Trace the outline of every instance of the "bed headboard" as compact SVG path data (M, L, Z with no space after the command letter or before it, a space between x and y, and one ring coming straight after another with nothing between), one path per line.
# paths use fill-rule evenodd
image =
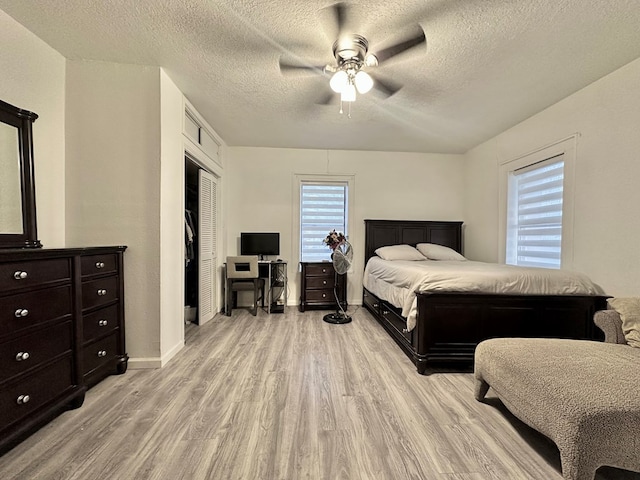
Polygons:
M406 244L414 246L418 243L432 243L447 246L462 254L462 221L433 221L371 220L367 219L365 223L365 265L369 258L375 255L375 250L380 247L389 245Z

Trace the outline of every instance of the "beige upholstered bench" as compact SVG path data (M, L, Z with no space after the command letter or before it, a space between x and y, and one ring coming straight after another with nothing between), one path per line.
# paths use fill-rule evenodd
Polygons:
M475 398L481 402L490 387L507 408L518 418L554 441L560 450L563 477L567 480L593 480L598 467L606 465L640 472L640 349L625 345L620 318L615 311L608 310L596 313L595 322L605 333L605 343L592 341L552 339L503 338L486 340L478 345L475 355Z

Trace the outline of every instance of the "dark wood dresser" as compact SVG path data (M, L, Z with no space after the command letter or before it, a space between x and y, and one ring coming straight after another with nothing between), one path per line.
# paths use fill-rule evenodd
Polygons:
M333 309L337 307L334 291L334 285L336 285L336 293L341 304L346 308L346 283L345 275L337 275L337 285L336 282L336 273L331 262L301 262L301 276L302 282L299 309L302 313L307 309Z
M128 358L125 347L124 328L123 255L126 246L59 249L16 249L0 250L0 455L65 409L81 407L87 389L110 374L123 373L126 369Z

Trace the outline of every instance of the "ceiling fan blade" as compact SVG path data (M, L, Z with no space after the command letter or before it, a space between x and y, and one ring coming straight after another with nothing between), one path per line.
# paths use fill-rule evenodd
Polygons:
M347 4L343 2L339 2L320 10L320 16L326 35L332 41L341 37L344 31L347 20L349 8Z
M374 84L373 88L379 92L386 97L389 97L393 95L402 88L402 85L396 83L388 80L383 80L377 76L373 74L369 73L373 80L374 80Z
M394 45L388 47L376 52L373 54L377 59L379 64L384 62L395 56L420 45L426 43L426 37L421 27L419 27L419 32L406 39L399 42Z
M318 99L315 103L319 105L332 105L337 103L337 99L339 98L339 95L333 92L326 92L323 96Z
M320 75L324 74L325 65L296 64L290 63L280 60L279 65L280 70L283 74L292 73L297 73L320 74Z

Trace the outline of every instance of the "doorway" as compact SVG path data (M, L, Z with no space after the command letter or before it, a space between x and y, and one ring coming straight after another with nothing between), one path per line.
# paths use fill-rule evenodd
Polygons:
M184 302L185 306L185 325L196 324L201 325L212 319L217 309L217 284L215 272L217 261L217 219L218 215L217 186L217 180L212 174L204 169L188 156L185 156L185 294Z

